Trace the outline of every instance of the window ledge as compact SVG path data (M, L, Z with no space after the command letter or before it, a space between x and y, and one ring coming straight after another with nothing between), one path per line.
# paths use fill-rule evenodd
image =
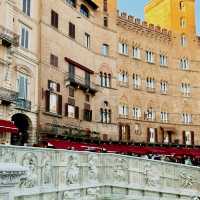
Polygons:
M160 65L161 68L168 68L168 65Z
M147 88L146 91L150 93L155 93L156 91L156 89Z
M129 57L129 55L128 54L124 54L119 52L117 53L122 56Z
M141 58L133 57L132 56L133 60L141 61Z
M141 87L137 87L133 86L133 89L136 90L141 90Z
M155 62L151 62L147 61L145 62L151 65L155 65Z
M42 112L46 115L53 116L53 117L62 118L62 115L56 114L57 113L46 112Z

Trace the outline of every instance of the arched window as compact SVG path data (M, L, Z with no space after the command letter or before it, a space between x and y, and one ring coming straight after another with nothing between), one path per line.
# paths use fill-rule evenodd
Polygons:
M179 6L180 10L183 11L185 10L185 5L184 1L180 1Z
M111 86L111 74L107 74L107 73L100 72L100 81L101 87L105 87L110 88Z
M104 0L103 4L103 8L104 12L107 12L108 10L108 4L107 0Z
M109 107L109 103L106 101L105 101L103 106L104 107L100 108L100 113L101 123L103 123L107 124L111 123L111 109Z
M181 37L181 44L184 48L186 46L187 42L187 38L185 34L182 34Z
M183 17L181 17L180 20L180 24L181 28L185 28L186 26L186 19Z
M85 16L89 18L89 10L86 6L82 4L80 7L80 12Z

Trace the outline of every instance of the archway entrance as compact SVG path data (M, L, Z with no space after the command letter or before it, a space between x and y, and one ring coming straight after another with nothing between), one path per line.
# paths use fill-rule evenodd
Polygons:
M12 116L12 120L17 128L19 129L18 134L12 134L11 140L11 144L14 145L18 145L22 146L26 143L28 143L29 133L30 133L32 128L31 125L31 121L28 116L27 116L23 114L19 113L20 114L16 114Z

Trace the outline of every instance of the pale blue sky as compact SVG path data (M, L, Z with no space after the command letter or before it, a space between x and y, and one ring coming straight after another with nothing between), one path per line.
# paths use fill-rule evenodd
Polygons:
M119 10L124 11L125 11L130 14L138 17L142 19L143 19L144 13L144 5L149 1L147 0L118 0L118 6ZM198 35L200 35L200 0L196 0L196 13L197 29Z

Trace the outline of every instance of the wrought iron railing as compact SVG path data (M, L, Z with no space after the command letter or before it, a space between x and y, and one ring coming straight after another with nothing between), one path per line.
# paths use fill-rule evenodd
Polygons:
M91 89L95 91L97 91L97 85L94 83L90 81L86 81L84 77L81 77L73 74L67 73L66 73L65 77L65 81L68 82L72 83L76 83L85 87L86 88Z
M30 111L31 109L31 101L29 101L25 99L17 98L16 101L16 106L17 108Z

